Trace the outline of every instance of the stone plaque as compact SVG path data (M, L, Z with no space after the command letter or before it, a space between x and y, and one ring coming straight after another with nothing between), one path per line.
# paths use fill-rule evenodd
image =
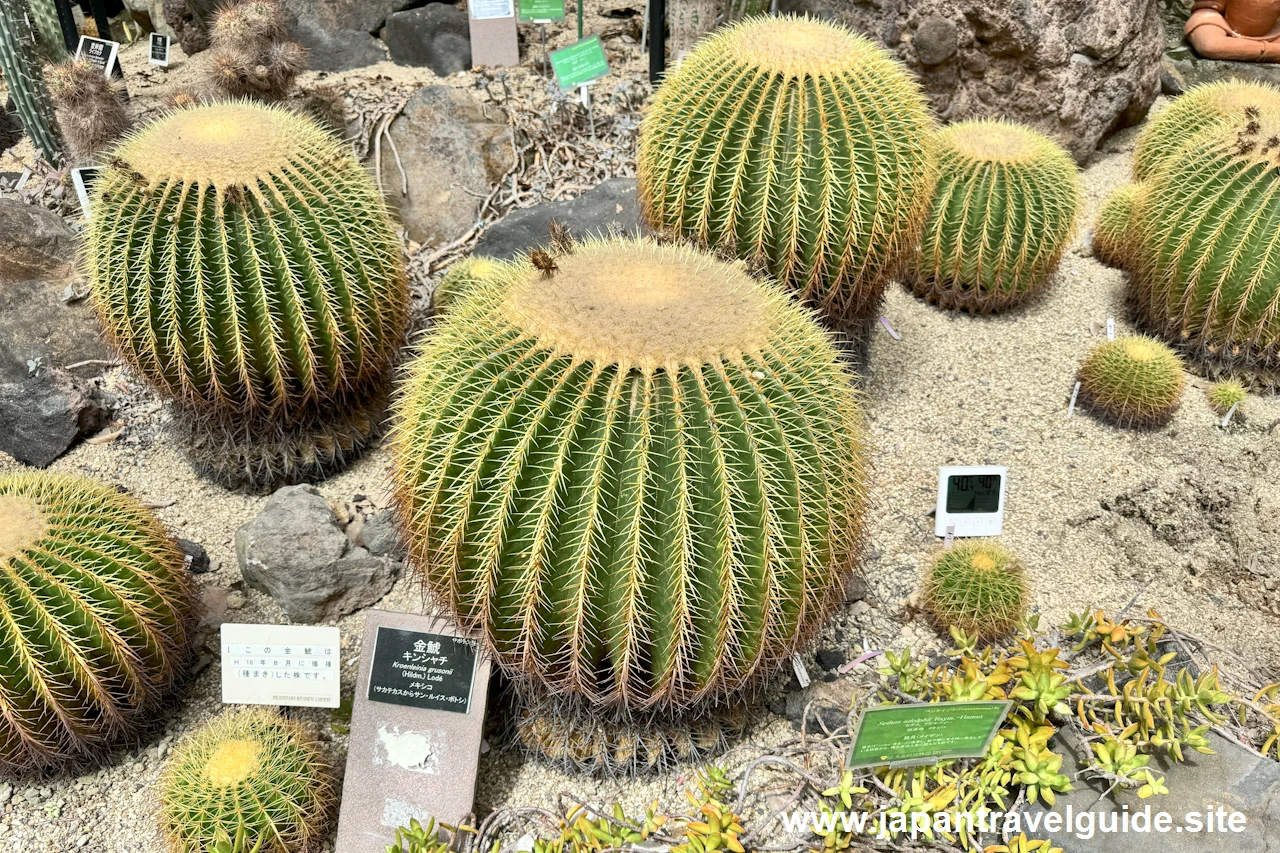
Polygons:
M335 853L365 853L384 850L393 842L396 829L414 818L425 824L428 818L455 825L466 820L472 811L490 670L489 661L443 617L368 611L353 706L346 774Z

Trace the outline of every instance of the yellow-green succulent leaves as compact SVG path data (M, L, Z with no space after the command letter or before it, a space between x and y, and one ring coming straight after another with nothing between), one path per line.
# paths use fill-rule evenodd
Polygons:
M1120 426L1156 427L1167 423L1180 403L1185 385L1182 361L1174 351L1159 341L1142 336L1120 338L1101 344L1086 357L1079 370L1082 402Z
M944 629L958 629L966 634L988 640L1008 634L1025 614L1028 592L1025 570L1015 556L998 544L977 540L966 540L942 551L927 571L924 583L924 608L936 625Z
M0 776L9 777L96 760L149 724L185 670L189 657L197 602L183 556L160 523L132 497L85 478L40 472L0 475Z
M1204 130L1183 148L1181 154L1147 181L1135 204L1132 233L1135 260L1129 289L1141 325L1176 348L1211 377L1230 376L1261 389L1280 387L1280 214L1280 113L1261 113L1250 108L1232 121Z
M313 849L327 828L336 799L331 774L322 753L297 722L281 717L275 710L257 707L228 711L189 734L177 745L160 781L159 812L161 829L171 853L204 853L224 838L240 838L244 850L254 849L266 853L304 853Z
M866 437L859 399L831 344L809 314L790 303L781 291L751 278L740 264L726 264L691 249L629 240L580 244L549 278L526 262L474 287L444 317L410 365L394 426L395 478L402 525L426 583L470 634L481 637L505 671L539 689L621 707L677 708L732 693L769 674L816 631L852 572L863 530L868 472Z
M720 29L692 51L658 89L642 126L637 168L639 198L645 218L658 231L690 238L705 246L767 266L771 274L836 324L875 314L886 286L916 240L929 201L934 171L927 147L933 122L919 87L886 51L839 25L808 19L765 16Z
M1046 287L1074 233L1083 198L1082 185L1074 160L1060 145L1035 130L1006 121L974 120L951 125L937 132L935 145L939 166L937 184L915 257L905 276L914 293L944 308L984 314L1013 306Z
M1127 269L1130 263L1129 230L1135 201L1143 185L1135 183L1117 189L1105 199L1093 227L1092 247L1095 258L1100 262L1119 269Z
M94 299L108 335L130 365L170 397L195 408L243 414L266 413L281 419L364 396L368 385L385 385L387 372L406 331L407 285L400 244L373 179L340 143L312 121L283 108L247 102L226 102L171 112L129 137L117 148L97 182L86 244Z
M1265 83L1230 80L1210 83L1194 87L1174 100L1168 107L1157 113L1147 122L1137 140L1133 162L1134 181L1144 181L1153 176L1161 166L1181 158L1180 150L1201 131L1235 119L1251 108L1261 111L1280 111L1280 89Z

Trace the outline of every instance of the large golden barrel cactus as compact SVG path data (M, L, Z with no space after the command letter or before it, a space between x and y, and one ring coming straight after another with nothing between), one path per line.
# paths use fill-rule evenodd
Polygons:
M155 518L133 498L84 478L40 472L0 475L0 776L9 776L99 759L121 740L127 740L152 719L188 664L196 604L183 555Z
M1180 155L1153 174L1136 200L1130 229L1134 259L1131 293L1141 324L1189 357L1211 376L1234 375L1258 387L1280 387L1280 226L1280 113L1265 113L1248 106L1236 119L1205 129L1182 148Z
M1136 181L1145 181L1163 164L1177 160L1180 149L1203 129L1231 121L1243 114L1246 109L1280 111L1280 90L1268 84L1234 80L1204 84L1192 88L1147 122L1138 138L1134 154L1133 172Z
M1035 130L1007 121L975 120L950 125L936 134L939 178L916 254L906 277L913 292L944 308L984 314L1014 306L1045 288L1074 232L1083 199L1082 185L1074 160L1060 145Z
M887 283L917 237L929 200L933 172L927 148L932 122L919 87L885 51L851 31L834 24L809 19L765 17L725 28L702 42L658 88L642 127L638 163L639 196L645 218L658 231L678 234L745 259L764 262L773 275L837 324L874 314Z
M675 709L732 694L766 676L815 633L851 575L862 532L868 473L866 440L858 396L821 328L781 292L750 277L743 268L686 248L628 241L587 243L558 258L548 276L525 262L476 283L449 310L412 363L396 412L394 473L403 528L425 582L469 633L479 636L518 685L617 709Z
M113 154L95 193L87 244L94 299L109 336L130 365L176 402L197 468L231 484L264 487L321 476L353 457L370 438L385 402L392 360L406 333L407 289L401 247L374 182L344 146L310 120L278 107L236 102L190 108L169 114L130 137Z

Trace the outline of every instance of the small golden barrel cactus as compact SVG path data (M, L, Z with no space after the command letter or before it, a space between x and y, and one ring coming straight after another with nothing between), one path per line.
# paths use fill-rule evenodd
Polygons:
M1120 338L1101 344L1088 355L1079 369L1080 401L1106 418L1122 426L1153 427L1166 423L1180 404L1185 384L1182 362L1174 351L1156 339L1140 336Z
M974 120L951 125L937 133L938 181L916 255L906 278L915 294L947 309L985 314L1013 306L1045 288L1073 234L1082 202L1082 185L1074 160L1060 145L1035 130L1006 121Z
M1134 176L1136 181L1145 181L1155 173L1161 165L1178 160L1181 148L1203 130L1237 118L1247 110L1280 111L1280 89L1264 83L1229 80L1196 86L1177 98L1165 109L1155 115L1147 122L1138 138L1134 154Z
M245 850L258 850L262 853L305 853L315 848L328 826L335 798L331 773L317 745L307 737L301 725L265 708L255 707L226 712L187 736L175 750L164 771L159 792L161 828L172 853L206 853L221 837L244 838Z
M454 263L432 293L432 307L436 314L444 312L475 284L500 272L505 267L505 262L485 257L472 256Z
M1261 388L1280 388L1280 168L1280 112L1262 112L1248 106L1237 118L1203 130L1182 148L1180 155L1155 173L1135 202L1131 231L1133 259L1130 293L1141 326L1178 349L1211 377L1230 376Z
M371 438L387 394L390 367L406 331L407 286L400 244L372 178L341 144L311 121L280 107L234 101L175 111L132 135L115 150L96 187L87 244L93 296L108 335L131 366L177 403L179 420L189 435L188 449L200 471L231 485L260 488L321 477L351 460Z
M1235 380L1224 380L1213 384L1207 391L1207 398L1212 409L1220 415L1224 415L1234 407L1241 405L1245 400L1247 396L1246 390L1242 384Z
M658 88L642 127L637 169L641 207L650 225L660 232L678 234L749 261L763 261L773 275L837 324L875 314L886 285L916 240L934 179L927 145L933 123L918 85L881 47L836 24L801 18L761 17L723 28L696 47Z
M85 478L40 472L0 475L0 688L0 776L8 777L100 759L117 743L131 739L153 719L184 671L189 660L196 602L183 556L158 521L130 496Z
M678 708L738 691L769 675L815 633L851 575L862 534L868 476L866 438L858 395L822 329L780 291L731 265L689 248L620 240L581 244L546 272L523 262L473 286L444 316L411 365L396 411L394 475L402 526L426 585L518 684L617 708Z
M924 584L924 606L927 613L940 629L958 628L971 636L990 639L1008 634L1025 614L1028 597L1028 587L1024 569L1015 556L996 543L975 539L961 541L941 552L927 571Z
M1129 264L1128 234L1134 206L1142 185L1134 182L1111 193L1104 202L1093 228L1092 246L1095 258L1104 264L1124 270Z

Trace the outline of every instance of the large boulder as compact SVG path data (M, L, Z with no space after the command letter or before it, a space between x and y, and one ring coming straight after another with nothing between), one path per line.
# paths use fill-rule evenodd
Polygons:
M401 173L396 158L384 147L382 162L382 181L390 207L395 210L411 239L430 246L455 240L476 224L478 204L513 164L514 154L511 130L500 110L489 112L469 92L442 85L422 88L411 97L402 113L392 123L389 130L403 167L407 193L403 191Z
M286 5L300 18L309 18L327 31L347 30L368 33L377 33L391 13L423 4L426 0L285 0Z
M1162 0L1065 0L995 3L990 0L782 0L782 9L833 18L883 43L918 75L938 114L948 122L980 117L1004 117L1028 124L1059 140L1083 164L1108 132L1141 121L1160 90L1160 69L1165 39L1160 12Z
M1166 94L1176 95L1194 86L1229 80L1262 83L1280 87L1280 64L1253 62L1241 62L1205 59L1198 56L1187 46L1180 46L1170 50L1164 57L1163 69Z
M470 69L472 62L468 13L455 6L433 3L423 7L393 14L388 17L383 37L393 61L403 65L428 67L440 77Z
M365 31L350 29L331 29L323 26L311 16L304 13L296 17L290 35L308 51L308 67L315 71L340 72L368 66L387 60L388 56L386 48L380 40Z
M351 541L328 502L312 485L284 487L273 494L259 515L235 531L235 549L241 573L248 586L271 595L293 622L310 623L333 620L376 603L389 591L402 571L402 564L384 556L376 556Z
M549 243L549 226L554 221L565 225L573 236L579 239L596 236L608 236L614 233L637 235L642 230L636 196L636 180L628 178L612 178L571 200L544 203L513 211L489 227L476 244L472 254L507 260Z
M43 468L49 465L78 441L99 431L109 420L111 400L94 383L72 376L64 371L45 367L28 367L20 363L0 345L0 451L25 464Z

